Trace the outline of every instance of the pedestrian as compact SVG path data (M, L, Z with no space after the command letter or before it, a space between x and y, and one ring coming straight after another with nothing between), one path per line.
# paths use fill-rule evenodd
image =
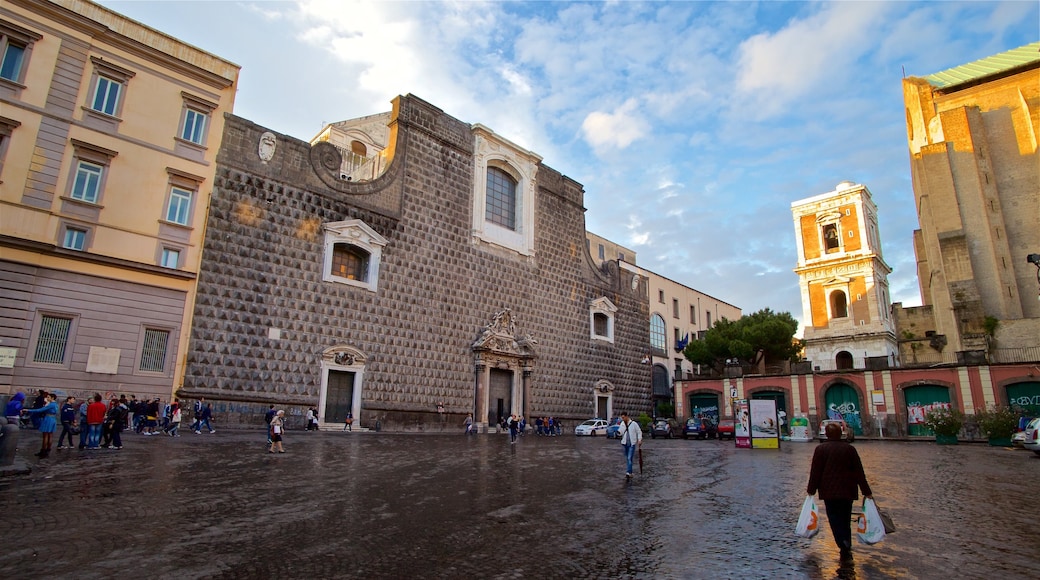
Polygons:
M46 397L48 393L44 390L40 389L33 402L32 409L40 409L46 405ZM43 416L39 413L30 414L30 420L34 429L39 429L39 425L43 418Z
M60 419L62 426L62 432L59 438L58 450L75 447L73 436L77 433L76 428L76 423L77 409L75 403L75 397L68 396L61 408L60 413ZM68 442L68 446L63 444L67 436Z
M105 440L102 446L111 449L122 449L121 434L125 427L127 418L129 412L126 406L116 397L112 397L105 421Z
M344 430L350 432L352 432L353 417L351 411L348 410L345 417L345 421Z
M87 408L87 423L89 430L87 441L87 449L98 449L100 444L103 425L107 411L107 407L102 401L101 393L95 393L93 397L93 401Z
M200 434L203 426L205 426L211 434L215 432L210 423L212 411L210 403L206 403L201 412L200 419L194 432L196 434Z
M179 437L178 431L182 418L181 406L178 399L176 399L172 410L171 421L169 427L166 431L166 434L172 437Z
M270 424L270 429L271 433L270 437L271 441L269 452L272 453L278 452L279 453L284 453L283 443L284 421L284 410L278 410L275 415Z
M194 402L192 415L193 421L190 430L194 432L201 429L201 415L206 403L204 397L201 397Z
M271 443L271 423L277 414L277 412L274 405L270 405L268 410L265 414L265 423L266 441L269 446ZM194 425L191 431L195 431Z
M312 416L312 427L314 431L320 430L320 426L318 410L315 408L311 408Z
M860 458L855 448L847 442L842 440L841 426L836 423L829 423L825 429L826 441L818 445L813 455L807 489L808 496L819 492L819 499L824 502L828 521L834 540L840 551L840 559L844 564L852 561L852 551L851 515L853 503L858 499L858 489L867 499L872 498L872 492L866 479Z
M88 410L92 400L86 399L79 405L77 415L78 415L79 435L78 449L82 450L86 448L89 438L89 425L87 420L88 416Z
M42 406L38 408L23 410L24 413L29 414L31 418L38 419L36 422L37 428L42 434L41 450L35 455L42 459L48 457L52 446L52 437L55 430L57 421L56 418L59 412L58 407L54 399L54 395L45 391L41 391L44 397Z
M621 416L622 421L619 427L621 434L621 443L624 450L626 461L626 477L630 479L633 475L633 460L637 449L641 447L643 436L642 429L638 422L632 421L627 413L622 413Z
M473 430L473 414L469 413L466 418L464 422L465 428L465 434L468 435L475 430Z
M310 431L314 429L314 414L312 409L308 408L305 417L306 422L306 426L305 430Z
M5 409L5 415L9 424L15 425L19 425L19 421L24 404L25 396L24 392L18 391L8 402Z
M508 427L510 435L510 440L511 444L515 444L517 439L520 424L519 420L515 414L509 416L508 423Z

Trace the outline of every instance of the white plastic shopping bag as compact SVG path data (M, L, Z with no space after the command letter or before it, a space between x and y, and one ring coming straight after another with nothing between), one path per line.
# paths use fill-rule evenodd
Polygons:
M863 506L863 513L859 515L857 523L857 535L860 541L866 544L874 544L883 541L886 535L884 524L876 505L872 499L864 499Z
M807 495L802 508L796 527L796 534L801 537L807 538L811 538L819 532L819 521L817 504L813 495Z

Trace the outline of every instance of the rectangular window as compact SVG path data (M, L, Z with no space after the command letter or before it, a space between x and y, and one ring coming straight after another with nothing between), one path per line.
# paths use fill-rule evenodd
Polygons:
M64 232L62 247L69 249L81 251L85 249L87 233L86 230L68 227Z
M598 257L601 261L605 259L605 249L603 244L599 244L598 247Z
M192 192L174 186L171 190L169 205L166 214L166 220L170 222L182 225L188 225L190 217L190 211Z
M97 203L103 169L102 166L84 161L79 161L77 168L73 186L71 193L71 198L91 203Z
M658 293L659 303L664 304L665 302L665 298L664 291L660 289Z
M18 82L23 65L26 48L22 45L10 42L6 42L3 46L2 50L3 52L2 61L0 61L0 78L6 79L11 81Z
M618 258L621 261L626 261L626 258L624 253L619 251Z
M44 363L64 364L65 357L72 319L44 315L41 320L41 327L33 358L33 362Z
M696 324L696 317L695 306L691 305L690 308L690 323L692 324Z
M162 251L161 262L161 266L168 268L175 269L179 267L180 251L175 249L164 248Z
M139 370L147 372L164 372L170 332L165 330L151 329L146 329L142 349Z
M204 132L208 115L204 113L188 108L185 113L184 125L181 134L182 139L201 145L204 139Z
M96 111L104 113L112 116L116 116L122 85L120 82L101 75L98 75L91 107Z
M680 315L679 312L679 303L678 299L673 299L673 318L674 318L678 319Z

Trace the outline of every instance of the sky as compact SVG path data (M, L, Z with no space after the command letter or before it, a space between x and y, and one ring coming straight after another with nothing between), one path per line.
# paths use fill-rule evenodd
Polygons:
M868 186L878 207L884 261L894 270L889 278L892 301L920 305L911 236L917 225L910 174L901 78L927 75L1040 40L1040 2L781 2L619 1L597 2L361 1L340 0L258 1L100 0L102 5L242 66L234 113L275 131L309 141L327 123L389 111L394 96L412 93L466 123L479 123L543 157L543 163L585 186L586 229L636 251L638 265L741 308L745 314L768 308L802 318L791 202L830 191L845 180Z

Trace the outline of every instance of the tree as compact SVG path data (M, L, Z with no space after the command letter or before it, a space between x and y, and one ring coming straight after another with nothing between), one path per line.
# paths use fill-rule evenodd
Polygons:
M686 358L695 364L709 365L721 372L727 360L734 359L754 365L763 360L770 362L785 360L796 361L801 349L800 343L793 338L798 328L798 323L789 312L777 313L767 308L733 321L723 318L717 321L714 326L707 331L703 340L691 341L684 351Z

